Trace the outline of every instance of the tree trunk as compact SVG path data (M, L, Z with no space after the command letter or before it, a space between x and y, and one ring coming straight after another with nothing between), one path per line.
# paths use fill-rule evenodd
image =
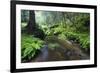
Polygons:
M33 34L33 33L36 28L35 15L35 14L34 10L30 10L29 13L29 21L27 26L26 27L28 34Z
M27 34L33 35L38 38L43 39L44 39L45 35L46 34L42 31L44 30L39 29L39 26L36 24L35 19L35 14L34 10L30 10L29 13L29 21L27 27L26 25L26 30Z

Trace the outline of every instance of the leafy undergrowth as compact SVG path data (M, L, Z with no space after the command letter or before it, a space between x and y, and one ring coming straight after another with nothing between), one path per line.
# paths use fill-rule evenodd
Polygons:
M21 38L21 53L22 51L21 56L22 62L27 62L25 61L29 60L36 55L36 52L40 50L43 46L44 42L38 38L35 37L31 35L27 35L23 34Z
M90 49L90 38L88 34L86 33L76 33L70 32L66 35L69 35L66 37L70 40L73 40L78 43L80 44L81 48L83 48L84 51L88 51L86 50Z
M81 32L77 30L73 27L67 26L66 25L64 26L65 25L60 23L55 25L54 25L49 28L45 31L48 31L44 33L47 34L49 36L53 36L54 35L58 37L59 39L68 40L72 40L77 43L81 45L79 46L85 51L86 51L90 49L90 36L88 30L87 32L85 31L86 32Z

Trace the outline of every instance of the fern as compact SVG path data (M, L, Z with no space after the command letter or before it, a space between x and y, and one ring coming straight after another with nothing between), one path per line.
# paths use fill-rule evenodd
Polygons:
M38 38L36 38L30 35L22 35L21 44L21 57L22 55L21 59L22 57L22 62L25 61L29 60L36 55L36 51L40 50L43 46L44 42Z

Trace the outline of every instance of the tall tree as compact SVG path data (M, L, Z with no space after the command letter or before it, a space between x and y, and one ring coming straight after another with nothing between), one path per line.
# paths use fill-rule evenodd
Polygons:
M33 33L36 28L35 15L35 14L34 10L30 10L29 13L29 21L27 26L26 27L27 31L29 34L33 34Z
M43 29L42 31L36 23L35 16L35 11L34 10L30 10L29 13L29 21L27 26L26 27L26 32L29 34L31 34L35 36L36 37L41 38L39 39L44 39L45 35L43 31Z

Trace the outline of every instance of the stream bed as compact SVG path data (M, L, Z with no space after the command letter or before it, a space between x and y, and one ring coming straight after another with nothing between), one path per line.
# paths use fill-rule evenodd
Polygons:
M49 48L48 45L46 45L42 48L41 48L40 52L38 54L35 58L30 61L33 62L41 62L54 61L63 61L76 60L86 60L90 58L89 55L86 54L82 52L80 52L76 50L70 50L66 48L60 47L62 46L54 48ZM73 45L75 45L74 43ZM78 45L77 47L79 47Z

